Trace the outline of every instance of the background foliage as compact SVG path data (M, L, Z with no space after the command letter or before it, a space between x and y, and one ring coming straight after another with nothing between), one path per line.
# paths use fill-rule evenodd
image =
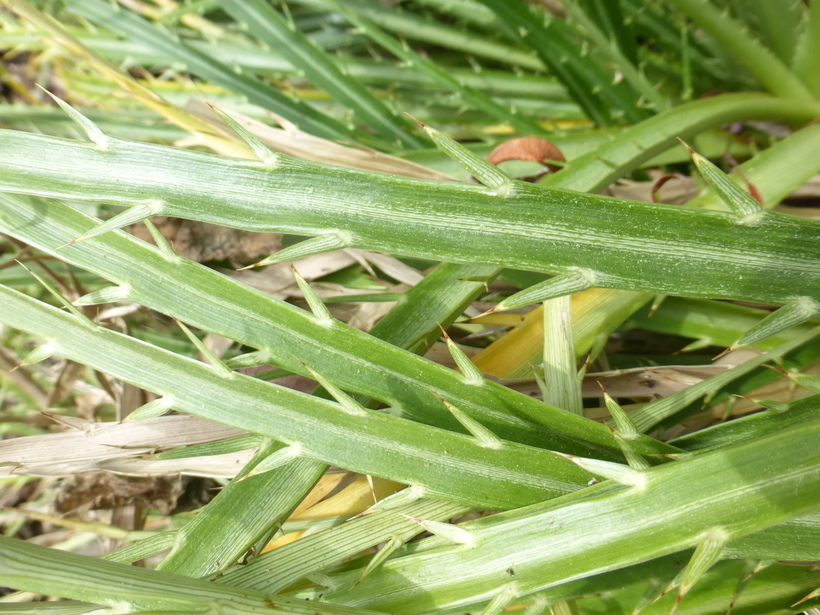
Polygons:
M820 147L820 5L796 0L541 0L288 0L3 1L0 127L0 299L2 394L0 413L0 611L20 613L525 613L796 613L818 606L820 546L820 342L820 223L816 222Z

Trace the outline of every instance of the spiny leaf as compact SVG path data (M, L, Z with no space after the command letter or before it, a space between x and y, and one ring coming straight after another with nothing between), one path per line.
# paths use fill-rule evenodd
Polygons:
M167 240L158 229L150 220L146 218L142 222L150 233L157 247L165 259L169 262L180 262L181 258L174 250Z
M419 519L403 515L422 526L425 530L450 542L456 544L461 544L469 547L475 545L475 536L469 531L465 529L449 523Z
M285 248L266 258L256 263L239 269L241 271L252 268L274 264L286 261L291 261L306 257L344 248L348 245L347 237L341 231L337 231L320 235Z
M404 544L404 541L397 537L391 536L387 542L372 558L359 578L354 585L354 587L363 581L371 572L377 568L400 547Z
M333 397L342 407L347 413L356 416L368 416L367 409L353 398L347 394L307 365L303 363L302 364L328 393L330 393Z
M49 341L37 347L28 354L24 360L19 363L14 369L30 365L36 364L53 356L58 350L57 342Z
M459 164L479 181L486 186L497 191L504 191L512 188L513 184L511 178L497 167L476 155L456 141L444 135L435 129L421 122L416 120L430 137L438 148Z
M125 418L125 422L132 422L139 421L160 416L172 409L176 400L170 395L165 395L145 404L132 412Z
M318 324L327 325L332 324L333 318L330 312L319 297L315 293L310 286L298 272L295 267L291 264L291 268L296 281L306 300L310 309L314 316Z
M274 470L291 462L301 455L301 446L297 444L292 445L281 448L268 455L248 473L243 476L240 480L244 480L257 475Z
M503 441L494 434L488 429L442 398L436 395L459 422L466 429L475 437L479 445L485 448L498 449L503 448Z
M107 286L91 292L77 299L73 304L77 306L83 306L98 305L128 300L131 288L127 285L119 285L117 286Z
M265 167L271 169L276 169L279 156L273 151L255 135L236 120L228 113L210 103L210 106L219 116L242 140L259 160L264 163Z
M646 475L640 470L634 469L627 465L590 458L585 458L568 455L554 451L554 453L571 461L580 467L594 475L602 477L627 486L634 487L642 490L646 487L647 481Z
M597 274L590 270L578 270L558 275L519 292L498 303L494 308L488 310L487 314L508 309L513 309L544 301L565 295L577 293L590 288L595 285Z
M415 68L460 100L487 115L507 123L516 130L524 134L540 134L547 136L548 132L536 121L516 112L507 105L502 104L484 93L465 84L465 77L455 78L450 70L446 70L426 57L413 51L405 41L401 42L381 29L370 19L363 18L363 14L371 13L373 6L366 7L359 5L352 9L349 3L336 0L325 0L332 8L343 16L377 44L402 60L406 66ZM450 28L447 42L451 43L453 39L452 34L457 30Z
M789 328L807 322L820 314L820 303L808 297L797 297L767 316L748 331L730 348L734 349L746 345L751 345L776 334Z
M530 7L520 0L480 0L481 3L489 7L530 45L549 68L551 73L566 86L570 94L594 122L603 125L612 124L615 113L625 114L630 121L638 121L646 116L646 111L638 107L636 94L623 84L613 83L611 76L600 63L588 61L577 44L578 26L563 19L552 19L546 27L539 16L535 15Z
M479 369L475 366L467 355L452 340L447 333L444 328L439 325L447 344L448 349L454 361L464 377L464 383L472 385L479 385L485 382L483 375Z
M633 445L633 441L639 434L638 430L627 414L621 407L607 392L601 383L598 383L604 395L605 403L616 425L615 433L617 441L630 467L636 470L645 470L651 467L649 463L636 451Z
M391 251L398 254L456 262L478 262L528 270L564 273L583 270L596 272L594 285L659 293L737 299L781 304L793 297L798 283L802 294L820 300L820 270L816 262L818 221L761 211L762 223L744 227L720 212L698 211L544 188L520 182L503 198L484 188L449 182L431 182L330 167L282 157L282 165L274 174L241 161L172 148L121 141L109 152L99 152L71 141L4 130L0 132L0 190L91 200L117 199L125 203L156 196L166 202L164 214L255 230L312 234L319 225L351 232L351 247ZM21 171L16 159L36 154L39 168ZM304 191L305 181L316 187L311 193ZM203 188L201 176L210 177L207 189ZM67 170L64 160L70 156L73 168ZM101 181L115 174L117 182ZM640 245L640 259L635 258L635 248Z
M322 50L297 29L289 26L286 19L263 0L220 0L219 4L240 23L244 23L253 35L271 48L275 49L303 72L304 76L326 92L333 100L347 107L362 121L388 142L396 141L407 147L417 148L421 146L421 140L410 132L402 117L396 118L394 112L379 98L353 78L343 73L335 62Z
M35 271L29 268L24 264L18 260L17 264L23 267L33 277L61 304L84 324L95 324L80 310L71 302L56 288L49 282Z
M226 365L232 369L249 368L273 363L276 359L269 351L262 350L255 351L236 356L226 361Z
M759 202L750 194L744 191L723 172L707 159L696 152L681 140L682 144L688 149L700 173L731 211L742 217L739 221L743 224L753 224L758 220L757 215L763 211Z
M40 87L44 92L55 101L62 110L76 123L77 123L91 141L96 145L99 150L104 151L108 150L109 142L108 138L97 125L66 102L44 88Z
M509 584L500 591L495 596L486 607L482 610L481 615L498 615L507 607L511 605L518 596L518 592L514 584Z
M352 133L367 138L362 132L349 130L339 122L304 103L295 101L275 88L252 76L234 71L231 67L187 44L171 33L155 27L141 16L118 5L113 5L102 0L68 0L69 8L83 17L125 35L127 39L145 46L164 56L169 64L178 63L185 65L188 72L221 86L239 96L246 96L249 102L270 110L299 125L302 129L330 139L349 139Z
M705 380L664 398L653 401L630 413L630 417L640 432L644 433L665 419L682 410L697 400L702 398L709 399L724 387L736 379L749 373L765 363L778 360L795 349L812 342L815 337L820 334L820 327L816 327L762 354L721 373L711 376Z
M720 558L727 540L725 532L720 528L714 528L705 533L697 547L683 574L678 596L672 611L673 614L683 598L694 585Z
M164 207L164 203L159 200L152 199L141 203L136 204L83 234L79 237L66 244L62 247L68 246L111 231L120 229L127 226L154 216L162 215Z
M188 339L192 342L218 375L223 378L233 378L236 374L218 357L195 335L191 331L184 323L175 319L178 325L183 331Z

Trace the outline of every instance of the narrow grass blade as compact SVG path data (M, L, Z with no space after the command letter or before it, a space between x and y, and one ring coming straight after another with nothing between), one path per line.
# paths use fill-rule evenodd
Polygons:
M598 64L589 62L580 55L578 48L572 38L572 30L568 23L555 19L546 28L528 6L519 0L479 0L490 8L515 31L520 33L524 41L530 44L550 70L566 87L575 100L595 123L607 125L612 123L612 111L616 109L631 121L639 121L647 115L638 109L635 96L621 85L614 85L612 79Z
M813 114L820 114L820 105L807 101L785 100L757 94L742 93L721 95L687 103L648 119L626 130L614 139L607 141L597 148L572 160L560 173L546 176L539 185L559 187L571 190L595 192L601 191L616 180L677 143L678 138L687 139L707 128L733 122L764 118L776 114L783 120L800 124L811 121L804 113L808 108L814 108Z
M820 485L820 449L816 446L820 421L815 421L770 435L642 472L644 488L620 488L605 482L558 500L463 524L476 538L474 548L446 547L437 538L421 544L411 553L392 559L356 588L323 596L331 602L408 613L428 612L431 608L459 608L475 602L478 595L487 600L510 580L505 570L514 565L515 583L521 595L550 589L561 584L696 547L710 529L718 527L727 542L820 509L815 493ZM429 573L436 577L436 587L405 582L407 578L421 578ZM341 587L358 573L354 570L334 576ZM309 598L310 590L293 594ZM590 522L597 530L589 535Z
M323 376L351 391L384 401L405 417L461 431L460 425L429 392L441 395L502 437L581 455L617 459L621 456L606 427L574 416L489 381L480 387L464 387L460 374L407 353L336 321L325 328L305 311L252 290L209 269L184 259L169 263L159 251L127 235L111 233L59 251L60 257L120 283L128 283L141 303L174 315L190 324L257 348L277 364L307 376L308 372L294 356L322 372ZM24 199L1 198L4 205L0 226L4 231L53 254L61 243L93 227L93 221L72 209ZM398 327L395 339L417 339L417 329ZM442 316L437 305L427 305L424 312L433 321ZM186 299L190 296L215 297L200 307ZM643 441L644 452L663 452ZM435 328L434 340L441 334L434 323L423 329ZM232 318L220 317L228 309ZM28 223L35 218L38 225Z
M816 96L820 96L820 80L816 79L820 71L820 8L814 3L808 6L808 20L796 47L793 67L796 74L800 77L807 88Z
M807 298L797 297L769 315L748 331L736 342L731 346L734 348L746 345L751 345L796 326L806 323L820 315L820 303Z
M284 615L378 615L372 611L312 603L307 605L300 601L188 578L184 576L149 570L48 548L5 537L0 537L0 572L5 583L17 588L44 594L82 600L129 612L142 611L193 613L216 609L244 615L253 615L273 609Z
M352 416L333 403L237 374L232 379L215 379L210 367L99 327L93 330L74 322L74 318L1 286L0 318L8 325L59 340L70 348L60 353L151 391L178 399L177 409L277 439L290 445L299 444L305 457L337 465L365 474L387 477L400 482L421 485L430 496L484 507L511 508L574 490L588 481L588 474L550 452L505 441L500 449L485 448L472 438L376 412L369 412L367 417ZM492 484L484 479L488 472L497 478Z
M594 44L604 58L618 70L645 102L651 105L657 113L670 108L670 102L650 82L637 66L637 57L628 58L624 50L635 46L634 39L628 40L624 34L623 19L620 14L619 2L604 2L604 14L608 11L611 15L610 30L601 30L595 22L599 14L587 13L577 0L561 0L562 4L571 18L578 24L581 34ZM600 11L603 7L597 5L593 10Z
M796 338L724 372L711 377L701 382L670 396L645 405L631 413L630 417L639 431L646 432L665 419L682 410L699 399L706 397L714 396L720 389L736 379L747 374L758 367L766 363L777 359L803 345L809 343L820 334L820 327L809 330Z
M420 518L439 521L467 512L466 508L444 502L421 500L397 508L369 513L322 533L306 536L297 541L261 555L244 567L231 569L217 581L231 585L275 593L287 587L312 572L323 570L332 565L386 540L391 536L405 542L424 530L412 518Z
M717 40L725 50L732 54L733 58L747 68L758 80L766 88L775 95L785 98L812 100L813 96L799 78L767 48L756 39L748 35L741 24L710 1L704 2L697 0L671 0L671 5L683 13Z
M387 7L375 2L352 2L348 0L344 4L354 7L356 12L380 27L400 37L446 48L479 58L485 58L506 65L511 65L535 71L543 71L545 67L541 60L526 49L476 35L474 31L457 29L447 24L434 22L395 7ZM335 5L321 1L331 11Z
M327 92L333 99L349 108L366 125L371 127L387 142L399 141L404 147L419 147L423 142L409 131L410 125L405 119L388 109L382 102L350 76L344 75L328 57L302 34L289 26L283 17L268 4L259 0L219 0L219 4L240 23L246 24L250 32L269 47L277 50L295 66L304 71L304 75L320 88Z
M262 448L241 473L246 479L233 481L220 491L216 498L201 510L193 520L178 531L172 550L158 566L157 570L198 578L212 577L234 565L251 548L261 549L260 539L279 527L290 513L315 485L326 469L324 464L313 459L291 458L289 463L250 475L278 452L289 450L278 442Z
M86 18L127 36L166 56L170 62L179 62L185 64L188 70L204 79L224 87L237 94L246 96L250 102L275 112L300 126L304 130L331 139L349 139L355 135L338 122L303 103L294 101L273 88L250 76L239 74L217 60L178 40L156 28L137 15L102 0L72 1L67 4L71 9Z
M799 284L806 296L820 298L820 271L816 221L764 211L754 226L737 225L735 218L724 213L649 204L554 190L519 182L502 197L485 188L446 182L429 182L322 166L283 157L280 168L273 172L247 161L236 161L190 151L111 140L111 151L101 153L86 145L6 130L0 133L0 165L3 190L88 199L162 200L165 214L243 228L314 235L324 233L328 224L351 233L351 246L456 262L482 262L522 269L567 273L581 268L595 272L596 286L671 294L785 303ZM20 169L20 158L33 149L39 153L37 171ZM308 195L303 186L314 181L317 172L327 179ZM200 177L214 178L204 193ZM73 169L66 169L63 161L71 156ZM642 258L635 260L635 246L640 246Z
M464 83L464 79L456 78L427 58L413 51L377 27L375 23L362 17L358 11L336 0L326 0L330 6L359 28L377 44L404 61L407 66L418 69L430 79L459 97L462 101L487 114L506 122L515 129L524 134L547 136L548 132L538 123L512 110L507 106L499 103L486 95Z

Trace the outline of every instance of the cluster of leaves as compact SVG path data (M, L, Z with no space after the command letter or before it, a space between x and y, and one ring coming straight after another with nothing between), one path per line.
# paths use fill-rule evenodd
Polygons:
M376 0L158 0L4 1L0 44L7 49L0 135L0 322L3 326L0 462L4 536L0 538L0 612L31 613L500 613L794 613L820 604L820 420L820 328L820 227L810 206L799 216L772 210L820 171L820 8L817 2L736 0L725 6L710 0L417 0L387 4Z

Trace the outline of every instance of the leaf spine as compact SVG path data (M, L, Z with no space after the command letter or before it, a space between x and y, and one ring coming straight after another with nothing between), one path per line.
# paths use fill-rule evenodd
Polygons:
M65 113L72 120L79 126L99 151L107 151L109 148L109 138L97 125L66 102L41 86L37 86L50 96Z

